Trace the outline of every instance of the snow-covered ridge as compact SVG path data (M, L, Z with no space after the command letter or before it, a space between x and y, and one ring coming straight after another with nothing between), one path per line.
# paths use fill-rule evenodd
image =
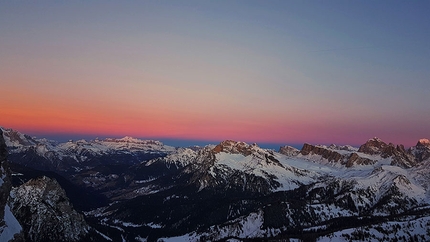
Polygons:
M12 129L7 129L0 127L2 129L4 138L6 143L8 147L25 147L39 145L64 146L69 145L87 145L98 144L111 147L109 148L123 148L127 147L144 148L156 148L163 147L164 149L168 149L172 151L176 148L167 146L161 142L156 140L143 140L135 138L128 136L121 138L106 138L102 140L97 138L94 140L90 140L88 141L84 139L74 141L70 140L67 142L61 143L43 138L40 139L26 135Z
M26 135L14 130L1 128L3 130L3 134L5 141L10 153L16 153L25 152L31 150L41 156L49 160L56 159L63 160L67 158L73 159L79 162L84 161L90 156L98 156L119 153L125 153L132 154L137 152L152 153L163 153L167 154L176 150L174 147L168 146L159 141L151 140L143 140L127 136L123 138L107 138L102 140L98 139L88 141L83 139L74 141L72 140L63 143L59 143L55 141L44 139L40 139Z
M134 138L128 137L124 138L118 139L109 138L102 140L97 140L99 139L88 141L84 140L72 141L67 142L58 144L57 147L61 150L71 150L78 151L84 149L94 152L107 153L105 152L114 151L124 150L131 151L160 151L171 152L176 149L173 147L164 145L161 141L147 140L142 140Z
M174 165L178 168L180 167L184 167L191 163L196 157L197 156L197 152L189 148L178 148L178 149L174 151L165 157L161 158L154 159L144 164L147 166L149 166L158 161L164 162L166 165L171 166L169 165Z

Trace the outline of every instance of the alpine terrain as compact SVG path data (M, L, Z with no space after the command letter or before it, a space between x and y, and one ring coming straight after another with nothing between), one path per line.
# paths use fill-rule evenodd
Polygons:
M430 140L420 139L415 146L409 148L385 142L377 138L370 139L360 147L304 144L301 150L288 146L281 147L278 151L262 148L255 144L229 140L203 147L172 147L156 141L131 138L83 140L62 143L31 137L14 130L2 128L1 150L0 225L1 241L257 241L261 240L286 241L430 241Z

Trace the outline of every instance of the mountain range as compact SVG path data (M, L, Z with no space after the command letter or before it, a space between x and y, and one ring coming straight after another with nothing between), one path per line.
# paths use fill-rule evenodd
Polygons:
M3 224L16 224L11 231L0 223L3 238L15 233L15 241L242 241L272 240L277 241L430 241L430 140L420 139L416 145L407 149L401 145L388 144L377 138L372 138L359 147L335 145L304 144L301 150L288 146L283 146L277 151L238 141L227 140L217 144L200 147L170 147L158 141L131 138L71 141L63 143L31 137L14 130L2 128L3 146L8 152L7 161L5 153L2 163L2 187L10 183L3 192L8 199L0 203L4 207ZM64 224L58 231L50 232L53 224Z

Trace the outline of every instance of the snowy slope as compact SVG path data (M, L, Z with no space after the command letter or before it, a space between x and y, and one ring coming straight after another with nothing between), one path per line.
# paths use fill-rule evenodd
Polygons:
M260 148L256 144L250 145L242 142L226 141L212 148L207 148L205 153L201 153L193 158L195 168L200 174L198 181L201 191L228 182L245 186L246 181L255 184L257 180L245 181L250 177L259 177L271 184L270 189L271 193L283 191L294 194L301 191L297 188L307 187L307 192L299 196L304 202L299 208L289 207L287 201L278 205L270 204L281 212L288 223L278 227L270 227L265 219L271 210L267 208L227 221L223 224L212 226L202 232L194 232L171 238L162 238L162 241L179 241L222 240L228 238L257 238L279 236L295 226L299 226L309 233L328 230L337 224L335 218L354 218L351 223L357 225L369 222L359 222L373 216L386 217L397 216L401 219L407 219L406 213L417 213L424 217L408 220L408 222L391 222L365 227L375 232L374 241L383 241L388 238L398 238L402 236L389 236L386 231L397 230L411 238L407 233L414 233L421 238L430 239L425 229L418 230L428 223L427 208L430 204L429 187L430 162L422 162L411 168L405 168L404 162L397 163L401 149L397 150L390 155L391 144L383 146L385 150L380 152L378 147L368 147L373 153L358 152L358 148L347 146L315 146L306 154L289 149L283 154ZM348 229L333 233L326 237L321 237L319 241L325 241L331 238L348 241L349 238L364 239L357 229ZM345 237L345 231L354 232L354 237ZM370 139L380 144L381 139ZM352 156L354 162L347 165ZM423 211L422 213L410 211ZM404 159L410 159L409 155Z
M9 206L7 205L5 206L4 215L4 220L5 224L4 225L0 227L0 241L9 241L17 234L21 232L22 228L21 226L15 217L12 213Z

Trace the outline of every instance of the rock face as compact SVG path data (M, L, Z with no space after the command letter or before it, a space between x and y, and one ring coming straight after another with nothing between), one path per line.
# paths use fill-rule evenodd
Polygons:
M361 157L356 153L352 153L348 158L346 162L346 167L351 167L356 164L357 165L371 165L375 163L376 162L367 158Z
M415 155L417 162L421 162L430 159L430 141L427 139L420 139L415 147L412 147L410 151Z
M399 145L395 146L395 145L391 143L387 144L378 138L374 138L369 140L364 144L360 147L358 151L366 154L373 155L379 155L383 158L392 158L391 165L399 166L404 168L408 168L413 167L416 163L415 158L410 152L406 151L403 145Z
M10 172L9 167L7 161L7 151L5 142L3 138L2 132L0 129L0 167L0 201L0 227L3 227L5 225L4 216L4 210L8 200L9 194L11 187L10 176Z
M8 163L7 158L7 151L5 141L3 137L3 133L0 128L0 241L8 241L10 240L21 231L21 227L11 212L8 204L8 200L11 188L10 172Z
M24 236L26 241L81 241L89 232L90 227L86 223L82 215L76 212L71 206L65 192L56 181L47 177L43 177L30 180L19 187L15 188L11 191L11 200L13 212L24 228Z
M354 165L371 165L375 163L375 161L367 158L361 157L356 153L346 154L342 154L334 150L321 146L316 146L305 143L300 153L300 154L304 156L311 155L319 155L323 158L330 162L338 163L346 166L347 167L351 167ZM332 147L334 146L329 146ZM344 150L346 149L341 149Z
M380 139L375 137L376 138L369 139L365 144L361 145L358 151L366 154L374 155L381 154L383 151L388 145Z
M280 147L279 152L279 153L283 154L287 156L295 156L299 154L300 152L301 151L293 147L285 145L285 146Z
M243 142L238 142L230 140L226 140L217 145L213 150L215 153L224 152L235 154L241 154L245 156L247 156L253 153L253 147L254 147L258 146L256 144L250 145L247 144Z
M303 155L307 155L312 154L320 155L325 159L326 159L330 162L339 162L343 157L341 154L335 151L330 150L323 147L316 146L305 143L301 151L299 152Z

